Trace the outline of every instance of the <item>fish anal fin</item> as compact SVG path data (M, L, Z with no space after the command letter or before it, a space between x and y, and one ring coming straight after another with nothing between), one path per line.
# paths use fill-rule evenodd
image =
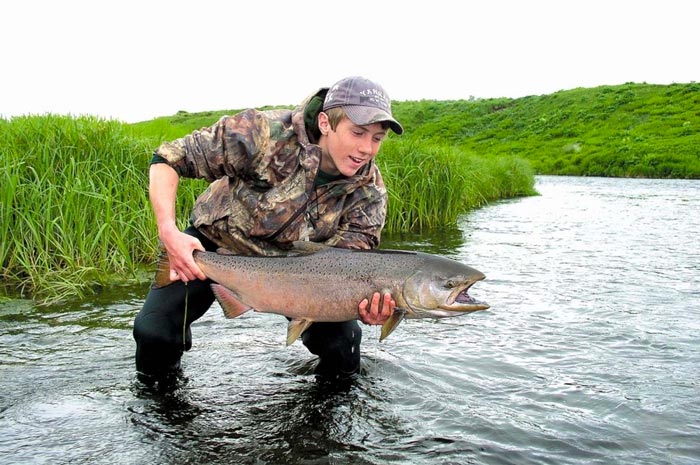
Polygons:
M289 322L288 327L286 345L288 346L292 344L314 321L307 319L294 319Z
M227 288L219 284L213 283L211 286L213 292L223 311L226 318L235 318L252 309L251 307L240 302L234 294Z
M403 320L406 312L401 309L396 308L391 316L382 326L381 332L379 340L380 342L390 335Z

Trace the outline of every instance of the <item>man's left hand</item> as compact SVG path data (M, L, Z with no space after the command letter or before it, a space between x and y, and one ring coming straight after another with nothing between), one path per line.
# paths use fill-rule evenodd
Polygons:
M383 325L393 313L396 306L395 302L390 293L384 294L383 299L379 292L375 292L370 303L367 299L363 299L359 306L359 313L360 319L363 323L373 325Z

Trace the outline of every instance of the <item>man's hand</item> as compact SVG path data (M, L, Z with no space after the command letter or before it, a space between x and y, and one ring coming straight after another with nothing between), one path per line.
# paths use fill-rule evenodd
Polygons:
M371 303L367 299L363 299L359 306L359 313L361 321L366 324L375 325L381 325L386 322L389 317L393 314L396 304L390 293L385 293L382 300L382 298L379 292L374 292ZM380 299L381 301L381 309L380 306Z
M204 247L198 239L182 232L176 227L175 210L176 194L179 181L179 177L176 171L165 163L157 163L151 165L149 169L149 195L153 208L158 228L158 235L166 250L170 263L170 281L181 280L185 283L195 279L205 280L207 278L194 261L193 254L194 249L204 251Z
M205 251L200 241L194 237L178 231L165 235L161 239L168 254L170 265L170 277L171 281L181 280L186 283L196 279L205 280L206 276L194 261L193 252L195 250Z

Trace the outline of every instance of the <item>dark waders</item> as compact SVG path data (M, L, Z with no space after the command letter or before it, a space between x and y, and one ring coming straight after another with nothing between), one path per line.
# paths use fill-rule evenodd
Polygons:
M211 280L202 281L196 280L185 285L181 280L162 288L151 288L141 310L137 315L134 322L133 335L136 342L136 367L139 379L148 384L159 382L167 384L175 380L180 372L180 360L183 352L190 349L192 344L191 323L203 316L213 303L215 298L210 287ZM347 377L358 372L360 367L360 346L362 331L357 320L339 323L314 323L302 334L302 341L311 353L320 357L314 373L330 378ZM207 251L215 251L217 246L205 237L195 227L190 227L184 232L199 239Z

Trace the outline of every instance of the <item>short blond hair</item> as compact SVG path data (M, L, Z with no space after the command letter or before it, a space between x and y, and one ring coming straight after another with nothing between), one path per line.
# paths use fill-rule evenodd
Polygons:
M348 117L342 107L335 107L324 111L328 117L329 124L332 130L335 131L337 126L343 119ZM382 128L386 129L390 126L388 121L381 121Z
M328 117L329 125L334 132L337 126L343 118L347 118L347 116L342 108L343 107L335 107L325 111L325 112Z

